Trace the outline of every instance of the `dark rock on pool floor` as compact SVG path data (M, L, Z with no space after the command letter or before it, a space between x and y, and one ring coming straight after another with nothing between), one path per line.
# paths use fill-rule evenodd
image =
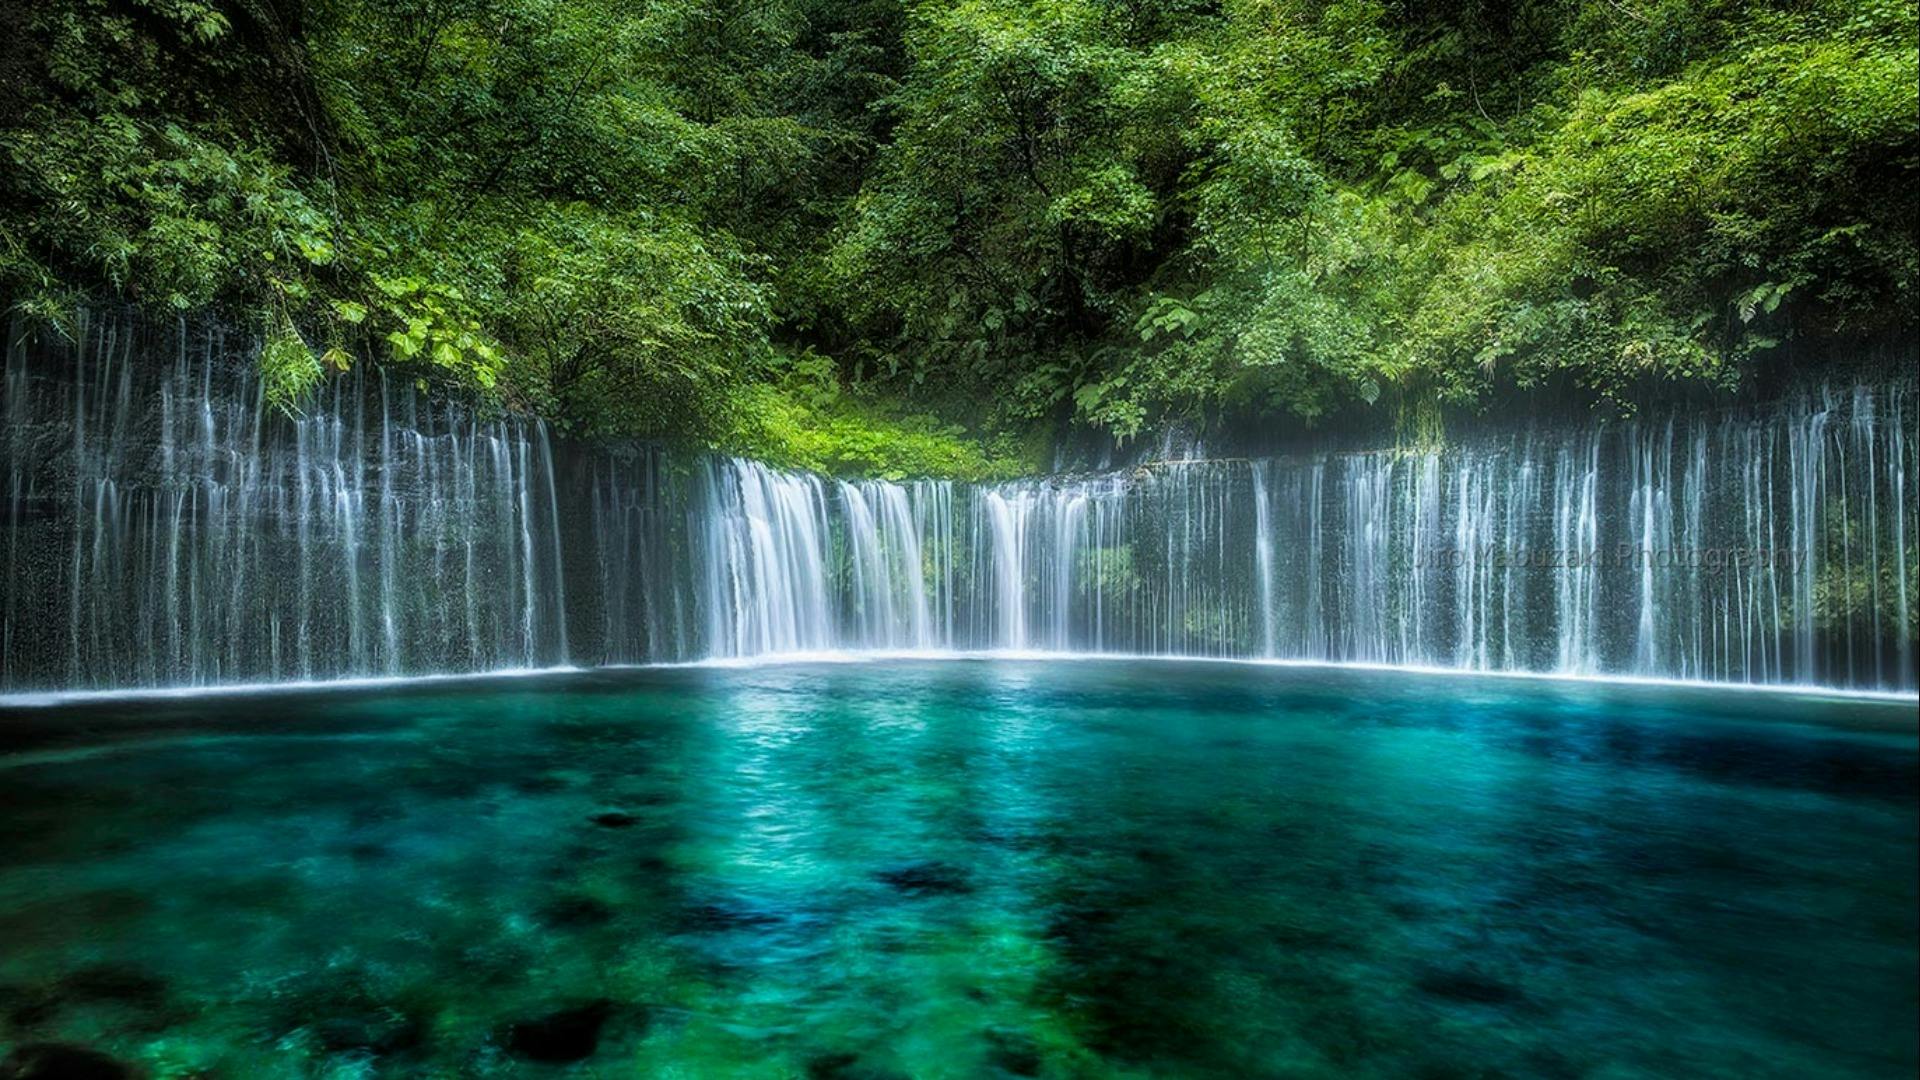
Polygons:
M130 1080L137 1075L132 1069L108 1055L85 1047L60 1043L35 1043L20 1046L0 1061L0 1080Z
M516 790L524 794L536 795L557 793L568 789L573 785L566 777L550 774L524 777L515 781L513 785Z
M363 1051L380 1057L416 1048L424 1042L426 1033L424 1025L417 1019L394 1009L374 1009L329 1017L312 1023L311 1029L321 1046L334 1053Z
M833 1052L815 1056L806 1062L806 1080L898 1080L899 1074L864 1064L857 1054L845 1052Z
M1039 1076L1042 1065L1042 1059L1037 1047L1030 1037L1016 1032L990 1031L987 1037L990 1048L988 1059L990 1065L1002 1073L1022 1077Z
M1519 989L1507 983L1467 970L1431 972L1418 980L1417 986L1423 993L1454 1002L1485 1005L1509 1005L1521 1001L1524 996Z
M929 861L904 865L879 872L875 875L876 879L907 895L917 896L957 895L971 893L974 889L963 869L945 863Z
M719 932L775 926L787 920L781 913L734 900L719 900L685 908L679 915L678 924L689 932Z
M602 1029L613 1012L612 1001L600 1000L562 1009L537 1018L512 1023L506 1028L504 1042L511 1055L531 1061L556 1064L580 1061L592 1056L597 1050Z
M809 1080L840 1080L853 1076L859 1060L857 1054L839 1052L815 1056L806 1063L806 1072Z
M650 875L664 877L672 874L675 868L672 862L658 855L642 855L634 860L632 865L636 869L644 871Z
M605 925L615 917L615 910L608 904L588 896L563 896L553 900L542 907L539 916L544 925L555 928L581 928Z
M166 1006L167 983L134 968L111 965L98 965L77 970L40 989L8 988L0 991L0 1005L8 1026L19 1029L30 1029L54 1019L69 1007L108 1006L130 1011L134 1016L127 1018L131 1025L142 1030L151 1029Z
M133 968L111 965L102 965L78 970L61 980L59 985L63 995L73 1000L90 1002L109 1001L147 1008L158 1008L163 1004L167 989L165 981Z

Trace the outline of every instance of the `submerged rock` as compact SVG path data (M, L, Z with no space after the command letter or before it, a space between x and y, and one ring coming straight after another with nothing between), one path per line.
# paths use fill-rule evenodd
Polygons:
M787 921L782 914L733 899L722 899L685 908L679 914L678 922L682 928L694 932L719 932L773 926Z
M656 854L646 854L634 859L632 864L635 869L641 870L653 876L670 876L676 869L672 862L665 858Z
M53 1018L60 1008L60 999L51 993L15 987L0 987L0 1018L4 1019L6 1028L24 1031L30 1030Z
M957 895L971 893L973 887L964 871L950 864L934 861L915 863L879 872L874 876L880 881L903 893L914 896Z
M121 1003L143 1008L158 1008L164 1003L167 987L165 981L134 968L112 965L100 965L78 970L62 979L59 986L64 996L76 1001Z
M565 776L550 773L518 778L513 783L515 790L521 793L533 795L557 793L568 789L573 786L572 781Z
M1524 994L1516 987L1469 970L1449 970L1430 973L1419 980L1417 986L1423 993L1450 1001L1472 1004L1495 1005L1508 1005L1522 1000Z
M381 1057L415 1051L429 1040L437 1007L419 993L397 992L359 969L345 969L303 974L282 984L272 1000L273 1020L270 1029L281 1037L303 1033L317 1048L332 1054L355 1053Z
M855 1075L859 1060L858 1055L842 1052L837 1052L820 1055L809 1059L806 1064L806 1072L809 1080L847 1080Z
M844 1052L831 1052L810 1058L805 1065L807 1080L896 1080L900 1074L862 1063L861 1058L856 1054Z
M586 1059L596 1053L601 1031L613 1010L612 1001L601 999L586 1004L562 1009L546 1015L508 1025L503 1040L509 1053L523 1059L545 1063L568 1063Z
M996 1030L986 1033L989 1045L988 1064L1003 1074L1024 1077L1039 1076L1042 1065L1042 1059L1036 1043L1028 1036L1014 1032Z
M24 988L0 988L0 1004L9 1027L30 1029L47 1022L71 1006L108 1006L125 1011L122 1016L131 1026L145 1030L163 1022L168 988L164 981L134 968L114 965L100 965L76 970L49 986L34 991Z
M541 909L540 918L543 924L555 928L567 928L588 927L604 925L614 919L615 911L610 905L588 896L563 896L548 903Z
M86 1047L61 1043L34 1043L20 1046L0 1062L0 1080L130 1080L137 1075L132 1068L105 1054Z
M425 1040L425 1027L419 1020L395 1009L388 1008L341 1014L316 1021L310 1027L319 1043L327 1050L334 1053L362 1051L379 1056L389 1055L418 1047Z

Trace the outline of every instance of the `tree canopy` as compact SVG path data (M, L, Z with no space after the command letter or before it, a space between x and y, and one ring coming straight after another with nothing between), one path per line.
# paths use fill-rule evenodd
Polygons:
M1767 365L1785 341L1911 338L1920 135L1915 9L1905 0L1465 0L943 0L49 0L0 13L0 232L0 294L25 315L57 323L80 304L120 298L157 311L219 310L256 326L273 401L293 411L338 367L378 361L588 435L686 439L822 469L967 476L1020 470L1047 434L1077 428L1133 439L1167 423L1308 426L1390 410L1482 407L1505 390L1552 386L1624 407L1671 386L1732 386Z

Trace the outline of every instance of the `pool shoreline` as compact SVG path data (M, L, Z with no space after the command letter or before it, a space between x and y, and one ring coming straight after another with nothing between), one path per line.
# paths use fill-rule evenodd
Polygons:
M1714 691L1895 704L1920 704L1920 691L1881 690L1788 683L1746 683L1630 675L1491 670L1354 661L1025 650L848 650L844 651L767 653L755 656L676 661L504 668L480 671L154 687L132 687L0 693L0 709L54 708L92 703L380 689L603 672L689 669L748 669L812 665L905 662L1128 662L1209 664L1305 670L1345 671L1525 681L1558 684ZM1912 717L1920 726L1920 712Z

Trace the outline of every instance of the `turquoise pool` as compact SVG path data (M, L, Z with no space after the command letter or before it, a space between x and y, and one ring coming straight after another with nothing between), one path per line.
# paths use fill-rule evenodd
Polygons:
M1177 662L969 660L630 670L341 690L96 701L0 711L0 1058L51 1042L90 1050L157 1076L575 1075L721 1077L1907 1077L1916 1069L1917 771L1914 705L1726 691Z

